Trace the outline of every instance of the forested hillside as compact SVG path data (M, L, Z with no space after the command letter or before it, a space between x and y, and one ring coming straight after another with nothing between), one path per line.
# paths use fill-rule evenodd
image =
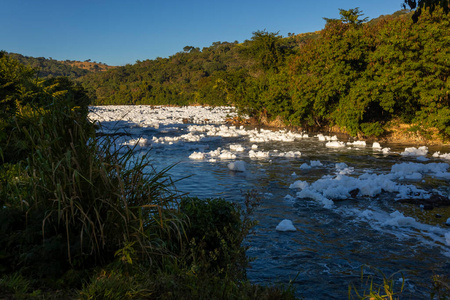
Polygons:
M340 10L341 19L328 19L325 27L321 32L283 37L277 33L262 31L254 32L252 38L242 43L217 42L203 49L187 46L182 51L170 57L142 61L97 74L89 74L80 80L95 99L95 104L177 104L234 105L244 112L261 120L276 120L288 125L321 128L338 125L341 129L353 135L378 136L385 132L387 124L393 121L416 125L415 129L425 132L432 127L436 128L442 136L450 136L449 80L450 66L450 27L448 15L437 9L432 13L423 12L417 23L413 23L410 15L403 11L367 22L359 9Z
M24 56L20 54L14 53L8 53L8 55L22 63L22 64L30 66L36 70L39 77L44 78L48 78L62 76L66 76L72 79L75 79L81 77L90 73L94 73L104 71L115 67L113 67L102 63L92 62L89 60L82 62L70 60L61 61L55 60L51 58L37 57Z
M245 81L247 77L256 77L264 71L255 57L259 55L268 57L262 58L265 65L272 64L270 54L265 53L264 47L276 47L268 51L283 51L283 56L276 59L284 60L286 55L315 35L304 35L296 37L283 38L277 34L264 31L257 31L251 40L243 43L233 42L215 42L211 46L201 49L191 46L186 46L183 50L168 58L158 58L154 60L139 61L133 65L128 65L100 74L90 74L82 79L84 86L93 93L97 104L176 104L181 105L196 104L222 105L235 103L234 95L241 81ZM267 45L263 43L270 43L273 45Z

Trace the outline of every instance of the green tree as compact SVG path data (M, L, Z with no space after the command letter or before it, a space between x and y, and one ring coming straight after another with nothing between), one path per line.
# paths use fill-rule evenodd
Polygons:
M21 102L27 103L33 99L36 88L33 83L33 75L35 74L35 70L29 66L25 66L9 56L4 51L0 51L0 115L3 116L7 115L8 116L14 114L17 108L17 105Z
M278 70L278 69L283 62L286 54L287 48L283 46L283 40L282 36L277 33L269 32L264 30L254 32L250 42L248 42L242 53L248 58L251 58L256 63L255 67L260 68L266 71L272 69Z
M359 18L364 15L362 11L361 11L358 6L357 8L347 10L341 9L339 9L339 13L341 17L340 19L335 19L323 18L328 22L335 22L340 21L345 24L349 24L351 25L358 26L368 21L368 17L361 19Z

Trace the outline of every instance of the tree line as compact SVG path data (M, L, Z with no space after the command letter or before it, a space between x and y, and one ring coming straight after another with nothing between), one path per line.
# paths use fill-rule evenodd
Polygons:
M437 4L433 5L423 1L413 4L419 8L412 12L405 10L368 21L358 8L346 10L340 9L340 19L326 19L325 29L317 32L301 34L290 34L286 38L275 32L256 31L250 39L243 42L216 42L202 49L187 45L181 51L167 58L150 59L101 72L92 72L74 67L55 67L62 62L40 58L34 59L18 56L19 60L38 68L40 77L49 77L69 74L83 85L96 105L123 104L172 105L234 105L242 112L262 122L276 121L289 126L321 130L335 126L354 136L379 136L385 133L394 122L412 124L413 129L426 133L434 127L444 139L450 137L449 84L449 18L446 10Z
M284 37L277 33L262 31L254 32L252 38L241 43L217 42L203 49L187 46L180 52L168 58L141 61L103 73L89 74L80 79L95 100L94 104L207 105L234 105L242 112L261 120L279 120L288 125L319 129L336 125L353 135L378 136L384 133L390 122L395 121L416 125L421 129L437 128L441 136L450 136L449 81L450 66L449 55L450 44L449 17L442 8L436 6L432 13L428 10L422 10L417 23L406 10L366 22L360 9L340 10L341 19L328 19L324 29L319 32Z

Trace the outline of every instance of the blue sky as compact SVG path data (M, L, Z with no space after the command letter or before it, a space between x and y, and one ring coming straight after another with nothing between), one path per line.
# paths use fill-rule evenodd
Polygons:
M361 0L357 1L345 0L317 0L313 1L293 0L279 0L275 1L259 0L230 0L226 1L202 0L130 0L124 1L108 0L0 0L0 50L36 57L51 57L58 60L90 60L113 65L133 64L138 60L153 59L157 57L168 57L182 50L184 46L206 47L217 41L240 42L251 38L252 32L265 29L270 32L278 32L285 37L289 33L304 33L323 29L325 22L322 17L339 18L339 8L346 9L359 7L369 19L394 12L401 9L402 0Z

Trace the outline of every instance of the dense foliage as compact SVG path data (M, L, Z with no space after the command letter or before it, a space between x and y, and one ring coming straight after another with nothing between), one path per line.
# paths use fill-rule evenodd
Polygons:
M252 38L242 43L218 42L201 50L190 46L169 58L143 61L98 74L89 74L80 80L95 99L95 104L166 104L185 105L189 104L234 105L243 112L262 121L277 119L287 125L320 129L336 125L352 135L378 136L383 134L393 121L416 125L416 129L424 131L436 127L442 137L450 137L449 80L450 66L449 55L450 43L449 16L437 6L431 15L427 10L422 12L419 22L414 23L407 11L398 12L391 16L384 16L367 22L359 9L340 10L341 19L328 19L324 29L317 33L298 35L291 34L285 38L276 33L261 31L254 32Z
M395 118L401 118L402 122L422 124L426 127L436 126L446 136L450 135L449 93L449 79L450 67L449 52L450 46L449 17L436 10L433 16L424 13L416 25L407 16L383 20L374 24L356 26L343 22L333 22L326 25L321 39L309 44L301 50L301 54L293 59L290 68L295 90L292 94L292 98L296 113L292 115L290 121L300 125L305 121L318 123L325 122L339 125L354 135L361 132L367 135L377 135L383 133L383 125Z
M264 32L256 32L252 40L241 43L215 42L212 46L201 49L190 46L184 47L184 51L167 58L158 58L154 60L139 61L133 65L128 65L103 73L89 75L81 79L84 86L93 94L96 104L175 104L179 105L194 104L205 104L216 105L233 104L239 89L247 87L247 81L263 72L277 68L290 48L294 47L296 43L295 39L282 39L279 35L262 31Z

